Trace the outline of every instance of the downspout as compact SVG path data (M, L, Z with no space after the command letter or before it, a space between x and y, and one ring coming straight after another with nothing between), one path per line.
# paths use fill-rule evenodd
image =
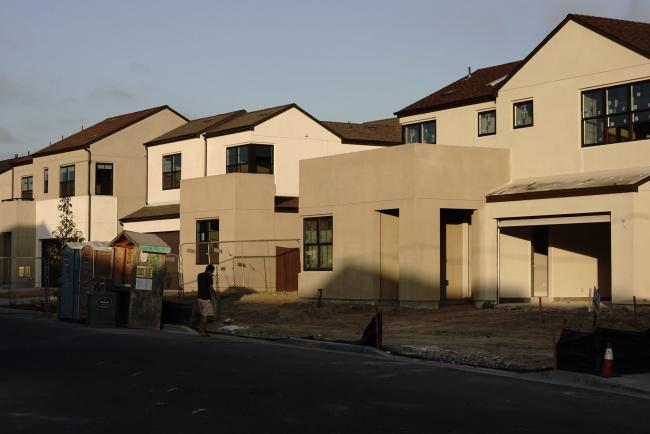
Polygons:
M145 206L149 205L148 204L148 167L149 157L148 146L145 145L146 154L145 163Z
M14 171L14 167L12 163L11 172L12 172L11 179L11 199L12 201L15 197L14 196L14 190L15 186L14 179L15 174Z
M204 177L207 177L207 153L208 149L207 144L207 139L204 134L203 136L204 140Z
M87 233L88 237L87 241L92 241L91 234L91 217L92 211L91 204L92 206L91 197L91 167L92 163L91 152L89 148L84 148L85 151L88 152L88 165L87 182L88 204L88 229Z

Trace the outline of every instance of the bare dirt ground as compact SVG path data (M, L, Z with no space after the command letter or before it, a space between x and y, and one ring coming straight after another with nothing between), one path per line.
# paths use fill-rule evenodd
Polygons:
M501 304L494 308L480 309L468 305L443 307L433 310L397 308L383 308L383 339L384 349L395 353L462 364L519 370L547 369L553 367L553 338L558 339L563 325L570 329L588 331L593 327L593 314L588 312L586 301L545 305L541 316L538 306L533 304ZM221 300L221 320L212 324L212 330L221 327L221 322L228 318L238 327L236 334L271 337L311 337L330 340L358 340L375 312L374 306L324 303L319 309L313 302L300 302L296 293L270 293L239 296L224 296ZM626 306L603 306L600 327L644 331L650 328L650 306L638 306L636 322L632 309Z

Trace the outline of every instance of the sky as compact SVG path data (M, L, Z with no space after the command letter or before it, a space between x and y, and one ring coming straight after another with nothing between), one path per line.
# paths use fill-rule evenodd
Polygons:
M0 0L0 159L32 152L108 117L166 104L190 119L240 109L253 110L294 102L321 120L360 122L389 117L396 111L465 75L469 66L474 70L524 58L569 12L650 22L650 0L493 0L489 1L349 0L200 1L138 0L123 1L67 0Z

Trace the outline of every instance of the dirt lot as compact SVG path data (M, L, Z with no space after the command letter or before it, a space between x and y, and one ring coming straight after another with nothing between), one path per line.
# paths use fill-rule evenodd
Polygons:
M472 306L449 306L434 310L383 308L384 336L384 348L392 352L431 359L466 364L520 370L529 370L551 368L553 364L553 334L558 338L563 324L568 328L587 331L592 328L593 316L588 312L586 302L556 303L544 306L542 317L536 304L501 304L495 308L479 309ZM294 292L223 297L221 304L221 320L230 318L233 325L241 327L235 333L254 336L272 336L313 337L321 339L358 340L375 311L374 307L366 305L325 304L319 309L314 303L300 302ZM650 328L650 306L638 307L636 323L632 310L624 306L604 306L600 326L620 329L643 330ZM212 323L212 329L221 327L221 321Z

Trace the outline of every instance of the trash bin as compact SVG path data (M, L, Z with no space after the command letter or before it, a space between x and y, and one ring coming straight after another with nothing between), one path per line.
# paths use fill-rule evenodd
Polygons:
M88 311L88 325L92 327L116 327L116 308L116 297L114 292L106 291L98 292L89 292L87 301Z

